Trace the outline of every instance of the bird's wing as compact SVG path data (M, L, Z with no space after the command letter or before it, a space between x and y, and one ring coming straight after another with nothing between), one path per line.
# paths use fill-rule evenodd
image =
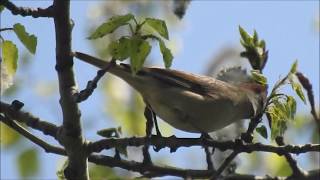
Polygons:
M206 96L209 96L214 98L218 96L222 98L223 95L226 98L231 98L234 96L235 92L239 92L239 88L233 85L226 82L221 81L208 76L197 75L181 71L158 68L142 68L142 74L146 73L164 82L173 84L177 87L180 87L193 92L199 94Z

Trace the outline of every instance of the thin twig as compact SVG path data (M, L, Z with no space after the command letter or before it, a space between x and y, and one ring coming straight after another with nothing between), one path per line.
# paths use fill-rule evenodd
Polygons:
M8 9L9 10L10 10L13 15L20 15L25 17L26 16L31 16L35 18L42 17L53 17L54 13L53 8L53 6L49 6L49 7L44 9L42 8L38 8L36 9L28 7L19 7L15 5L15 4L8 0L0 0L0 5L2 5Z
M5 31L13 30L13 28L2 28L1 27L0 32Z
M209 178L211 179L215 179L221 175L221 174L227 167L232 161L239 153L238 151L233 151L224 161L217 170L212 177Z
M97 71L97 75L94 78L94 79L88 82L86 87L85 89L80 91L80 93L77 93L74 95L75 99L76 102L79 103L85 100L90 96L91 96L97 86L98 81L103 77L105 73L109 71L115 64L115 59L112 59L104 68Z

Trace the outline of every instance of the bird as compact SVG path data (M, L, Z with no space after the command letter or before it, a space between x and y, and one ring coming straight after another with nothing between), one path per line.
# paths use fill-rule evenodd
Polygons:
M216 78L208 76L194 74L178 70L168 69L156 67L144 67L135 74L132 72L129 64L121 63L115 63L108 72L122 79L141 94L142 98L151 108L154 113L163 120L175 128L186 132L195 133L210 133L221 129L239 120L252 118L258 115L263 110L267 93L266 86L256 82L240 68L233 68L222 71ZM105 68L110 62L79 52L73 52L72 55L78 59L99 68Z

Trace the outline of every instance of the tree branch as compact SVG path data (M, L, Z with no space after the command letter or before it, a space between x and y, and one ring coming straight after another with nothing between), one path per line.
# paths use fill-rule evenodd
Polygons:
M0 5L2 5L8 9L9 10L10 10L13 15L20 15L25 17L26 16L31 16L35 18L42 17L53 17L54 12L52 6L48 6L50 7L44 9L42 8L37 8L37 9L26 7L19 7L12 3L11 1L7 0L0 0Z
M159 149L167 147L171 149L176 150L181 147L202 146L206 146L216 148L222 151L231 150L238 150L242 152L250 153L254 151L270 152L275 153L282 155L285 153L299 154L309 152L320 152L320 144L307 144L302 146L296 145L275 146L262 144L260 143L248 144L238 143L234 141L217 141L209 139L197 138L178 138L174 136L168 137L164 137L152 136L150 139L150 145L152 145ZM129 138L121 138L117 139L113 138L107 139L103 139L95 142L89 143L88 148L88 152L99 152L105 149L115 148L117 146L141 146L145 144L146 138L144 137L133 137Z
M47 143L41 139L37 137L32 134L26 129L14 121L7 117L0 115L0 121L4 123L22 135L34 143L38 145L44 149L47 153L63 154L67 154L66 153L62 148L51 145Z
M73 58L71 55L71 35L72 27L70 17L70 0L54 0L53 4L55 12L54 20L56 40L56 70L58 75L60 99L60 103L63 117L63 125L61 131L59 131L58 136L59 143L63 145L67 153L69 162L67 167L64 172L66 178L69 179L86 180L89 178L88 173L86 143L82 135L82 132L80 119L81 113L77 103L73 98L76 93L78 93L73 69Z
M18 110L12 109L10 104L5 103L1 101L0 104L0 112L5 114L12 118L13 119L26 124L28 126L35 129L40 131L44 133L45 135L49 135L55 138L56 138L58 127L55 125L51 123L44 121L43 121L38 118L27 112L21 111L23 110Z
M109 71L110 67L111 69L113 65L114 67L115 61L113 58L106 66L106 67L97 71L97 75L94 78L94 79L88 82L86 87L85 89L80 91L80 93L77 93L73 96L75 97L75 101L79 103L87 99L93 92L97 86L98 81L102 78L105 73Z
M305 176L305 173L302 169L298 167L297 161L293 158L291 154L287 153L284 153L285 158L286 156L287 161L290 166L292 170L292 177L295 178L301 178ZM284 141L283 137L278 136L275 140L276 140L276 142L279 146L283 146L285 144Z

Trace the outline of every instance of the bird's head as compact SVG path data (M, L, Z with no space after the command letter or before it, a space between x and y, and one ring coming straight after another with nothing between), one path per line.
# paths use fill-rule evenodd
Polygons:
M241 69L241 67L233 67L231 68L225 69L221 71L220 72L217 76L216 78L222 81L227 82L234 85L239 87L246 92L250 102L254 111L254 117L258 114L263 110L266 103L267 95L267 90L268 86L257 83L247 72L245 69Z

